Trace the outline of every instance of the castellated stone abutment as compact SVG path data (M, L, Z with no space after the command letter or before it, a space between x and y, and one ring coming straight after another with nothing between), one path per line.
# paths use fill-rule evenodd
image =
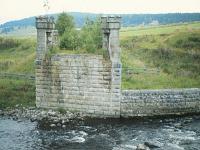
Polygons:
M56 54L46 57L51 47L52 47L58 43L58 33L55 29L55 23L53 18L45 16L36 17L37 39L36 62L36 106L42 108L50 108L54 109L61 108L74 112L79 112L92 117L110 117L114 118L125 117L146 116L165 115L177 114L198 113L200 112L200 89L197 88L193 89L175 89L153 90L121 90L121 75L122 65L120 59L120 53L121 53L119 41L119 32L121 25L121 17L117 16L101 16L103 40L102 38L103 48L107 50L109 54L109 59L104 59L102 55L80 54Z

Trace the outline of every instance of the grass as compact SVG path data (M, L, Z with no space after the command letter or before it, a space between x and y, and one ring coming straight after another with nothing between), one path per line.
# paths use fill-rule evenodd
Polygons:
M0 108L14 107L17 105L21 106L19 107L34 106L35 104L35 86L33 80L32 82L24 80L6 79L0 79Z
M28 39L0 38L0 73L4 72L15 73L34 74L35 46L36 44L35 39L30 38ZM24 79L14 79L0 78L0 108L13 107L18 104L20 107L27 106L34 106L35 104L35 85L34 81L32 81Z
M199 77L195 79L190 78L186 77L174 77L174 76L163 73L155 74L143 73L141 74L135 74L130 76L123 74L122 82L123 88L124 89L161 89L180 88L186 88L199 87L200 83L200 79Z
M200 22L192 22L194 23L171 24L167 25L153 26L140 26L132 27L122 28L120 34L120 36L121 40L122 40L128 37L138 36L149 35L155 35L170 34L179 31L184 31L199 30L200 28Z
M123 89L144 89L177 88L183 88L200 87L200 28L196 25L200 25L200 23L191 23L193 24L188 24L158 27L146 28L144 32L138 31L133 28L123 29L121 33L121 37L122 59L123 68L122 85ZM145 71L138 73L136 68L145 68ZM127 73L127 68L132 68L134 73ZM152 73L151 69L156 70ZM155 71L159 69L159 73ZM132 36L129 34L132 33Z
M86 50L82 49L74 50L60 49L57 47L53 47L55 48L50 49L50 52L49 50L48 56L53 56L51 55L57 54L59 53L60 55L71 54L80 54L95 55L102 55L104 59L108 59L109 58L109 54L108 54L107 50L103 49L96 49L95 51L89 52Z
M61 107L56 110L61 114L65 114L67 110L63 108L62 109Z
M7 46L2 46L6 44L8 39L7 38L3 38L5 42L1 42L0 45L0 71L3 72L22 73L29 73L34 74L34 64L35 56L36 42L34 38L23 39L19 39L9 38L10 42L11 43ZM14 43L18 43L18 45L17 45ZM14 44L12 44L13 42ZM13 45L15 46L12 46Z

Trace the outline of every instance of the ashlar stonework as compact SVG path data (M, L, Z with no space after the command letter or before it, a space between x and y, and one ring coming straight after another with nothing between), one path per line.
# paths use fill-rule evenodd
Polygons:
M200 89L177 89L155 90L121 90L121 74L122 66L120 56L119 32L121 24L121 17L117 16L102 16L101 21L102 19L103 48L109 52L109 59L104 59L103 56L97 55L76 55L60 54L48 55L51 48L58 43L58 33L55 29L54 19L46 16L41 16L36 18L37 38L36 65L36 106L42 108L62 108L74 112L80 112L89 116L100 117L114 117L116 118L123 117L147 116L177 114L194 113L200 112Z

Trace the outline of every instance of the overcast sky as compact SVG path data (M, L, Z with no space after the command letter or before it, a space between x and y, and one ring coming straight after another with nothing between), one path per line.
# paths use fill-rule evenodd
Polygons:
M0 23L4 23L4 22L12 20L19 19L31 16L35 16L47 13L65 12L83 12L104 13L161 13L184 12L200 12L200 0L49 0L49 4L50 8L48 12L47 12L43 6L46 0L0 0Z

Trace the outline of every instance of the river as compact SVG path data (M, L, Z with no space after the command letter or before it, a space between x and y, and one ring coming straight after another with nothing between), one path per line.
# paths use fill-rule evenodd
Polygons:
M110 120L98 119L88 119L81 124L75 125L67 125L65 129L61 128L46 128L40 123L36 122L32 122L28 120L15 120L9 119L4 117L0 118L0 150L38 150L36 149L45 150L57 149L66 150L127 150L131 150L135 149L138 144L143 144L145 141L148 144L153 144L149 146L157 147L156 150L200 150L200 116L188 116L186 117L182 117L159 119L145 119L141 120L135 119L114 119Z

